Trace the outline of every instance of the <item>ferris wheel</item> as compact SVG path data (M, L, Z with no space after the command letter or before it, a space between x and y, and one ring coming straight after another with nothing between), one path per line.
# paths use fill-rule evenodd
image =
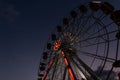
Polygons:
M64 17L62 21L60 22L52 33L46 45L42 54L41 55L38 73L38 80L111 80L110 78L114 70L120 67L120 53L119 49L120 31L120 10L116 10L110 3L106 2L90 2L86 4L78 6L78 7L73 9L68 16ZM103 78L103 75L106 70L106 73Z

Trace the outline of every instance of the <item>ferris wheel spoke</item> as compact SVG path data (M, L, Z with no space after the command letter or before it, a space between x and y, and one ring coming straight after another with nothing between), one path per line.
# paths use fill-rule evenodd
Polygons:
M95 23L95 21L93 24L89 25L87 29L83 30L84 29L80 29L80 30L77 34L77 36L81 36L80 37L84 34L91 28L92 28ZM81 24L79 25L83 27L82 28L85 28L85 24L84 27L83 24ZM90 16L90 18L91 18L91 17ZM87 24L86 23L86 25L87 25Z
M96 55L92 53L79 50L80 54L82 54L90 57L94 57L101 60L105 60L106 58L106 57L98 55ZM116 59L111 58L107 57L107 61L112 63L116 61Z
M58 60L58 56L56 55L55 54L55 58L50 70L48 67L49 71L48 73L49 79L50 79L54 80L55 75L56 71L57 64ZM50 59L50 61L51 61L51 60ZM50 65L50 62L49 63ZM51 75L52 75L52 76L51 77ZM54 79L52 79L52 78L53 78Z
M81 20L88 17L89 16L80 15L78 19L76 20L76 24L78 24L82 23L83 20ZM63 25L64 26L63 33L67 31L70 31L68 30L72 28L71 27L70 24L74 24L72 23L69 24L65 26ZM70 19L69 18L69 20L70 20ZM78 28L78 30L79 30L79 29Z
M86 38L91 38L93 36L97 34L101 31L105 29L106 26L106 28L113 24L113 22L110 23L104 26L96 32L95 32L91 34L89 32L89 36Z
M45 73L44 71L44 74L42 78L42 80L45 80L53 64L54 60L53 58L49 63L48 65L48 69L47 69Z
M84 33L92 27L90 25L87 30L86 28L86 31L83 30L83 32L81 28L81 32L80 30L78 33L75 32L77 35L74 36L74 40L76 40L79 36L82 37L83 37L83 34L86 34ZM89 21L88 20L88 22L89 22ZM87 24L86 23L86 25L87 25ZM94 24L93 23L93 25L94 25ZM84 26L85 28L85 25Z
M51 80L54 80L55 73L57 66L57 64L58 58L55 62L54 66L53 67L53 71Z
M89 43L88 45L80 46L82 48L86 47L95 46L99 44L103 44L109 42L107 41L100 41L102 42L94 43ZM117 39L113 39L108 41L110 42L108 43L113 42L117 41Z
M86 33L84 33L85 36L84 36L82 35L83 40L86 36L87 34L87 37L90 33L89 34L86 30ZM75 40L77 39L77 42L76 40L75 44L78 44L78 36L77 37L76 35ZM85 42L89 43L91 42L87 41ZM96 22L94 22L93 25L96 25L94 23ZM95 27L94 29L96 29ZM85 31L84 30L84 32L85 32ZM81 36L80 37L81 39ZM86 34L86 35L85 35L85 34Z
M85 36L83 35L86 34L87 30L89 30L92 26L87 27L90 28L85 31L81 32L82 30L76 34L75 39L79 38L80 36L80 38ZM94 23L93 24L94 26Z
M63 69L62 70L63 67L61 63L60 65L57 61L56 65L55 63L52 69L50 74L49 72L50 77L51 75L51 80L61 79L60 80L63 78L63 71L62 73ZM58 75L59 75L59 76L58 77Z
M110 75L112 72L114 67L112 65L112 67L109 72L106 78L106 80L109 80L110 76Z
M96 26L96 22L95 22L87 28L85 32L84 30L82 33L78 33L76 37L81 36L79 37L84 37L85 34L89 32L86 32L89 31L95 24ZM88 36L88 38L89 38L89 37Z
M90 18L93 14L94 13L90 13L90 15L89 16L85 16L83 15L75 21L78 23L76 24L77 26L76 25L77 30L81 30L85 27L79 26L82 25L86 25L86 24Z
M84 29L87 31L83 31L85 33L81 33L84 34L95 25L98 21L99 20L95 19L94 23L90 25L89 23L88 29ZM103 14L98 18L102 18L100 20L104 19L106 16L103 16ZM92 15L89 17L94 18L94 16ZM85 28L85 25L87 24L84 24L83 28ZM81 25L81 24L80 23L80 25ZM82 28L81 30L82 31ZM80 33L79 32L79 34L80 34Z
M85 71L81 68L81 65L76 62L72 56L69 56L72 63L73 65L74 63L75 68L79 75L81 75L82 78L86 80L87 80L88 76Z
M99 46L101 46L99 44L96 46L95 55L98 55ZM96 57L94 57L91 63L90 67L92 67L96 59ZM96 38L97 42L101 42L99 41L101 40L97 39Z
M81 21L83 16L75 21L77 22L76 25L76 32L77 32L82 29L82 26L79 25L83 22Z
M105 26L105 24L101 21L98 19L99 20L98 24L101 26ZM108 33L106 36L107 38L106 42L107 40L109 43L109 38L110 40L109 35ZM108 31L106 27L104 28L106 29L104 29L107 34L108 32ZM104 39L103 37L102 39Z
M91 20L89 21L89 24L83 27L85 28L85 30L83 30L81 36L84 36L85 33L87 32L91 29L97 24L97 20L94 21L92 21L93 18L93 16L91 17ZM91 23L92 22L92 23Z
M81 75L78 68L76 66L73 62L71 58L72 58L72 57L68 55L67 57L70 62L71 67L73 71L73 73L74 73L76 78L78 79L82 78L79 76Z
M102 12L102 15L99 17L97 18L100 20L102 20L106 18L107 16L106 14L105 16Z
M76 77L74 73L72 68L71 67L70 62L64 51L61 52L61 53L64 59L64 61L68 70L70 76L72 80L76 80Z
M115 30L113 31L112 31L99 35L92 37L84 39L85 40L80 40L79 43L89 40L94 39L97 37L98 38L102 36L103 36L110 34L115 33L120 30Z
M83 62L76 54L75 56L74 56L76 60L80 63L83 68L85 68L86 71L96 80L101 80L89 66L88 68L88 65Z
M97 30L99 30L99 26L98 28L99 24L97 21L97 25L96 23L95 28L97 28ZM87 30L86 34L89 39L89 37L91 32L87 33L89 32ZM99 37L103 40L107 41L103 36ZM95 36L96 34L100 35L100 32L97 33L91 36ZM104 31L103 29L104 33L106 33L105 29ZM96 31L95 29L94 31ZM96 38L97 38L97 37L96 36Z
M88 24L86 23L88 23L90 18L92 17L93 13L91 13L90 16L88 16L85 20L84 22L83 19L81 23L78 24L80 25L84 25L84 26ZM76 32L77 25L76 27L75 25L77 24L72 23L68 26L71 26L70 30L71 28L70 32L75 33ZM82 29L77 29L77 30L81 30L80 33L82 30L83 29L85 28L80 26L81 28ZM79 27L79 26L78 25L78 27Z
M109 38L110 40L107 28L105 27L105 32L108 34L106 36L108 40L107 43L107 52L106 53L104 62L102 68L99 73L99 76L102 72L104 67L105 67L108 56L109 52ZM101 26L105 26L105 25L103 22L98 19L99 21L99 25ZM95 17L94 16L94 18L95 18Z
M116 55L116 61L118 58L118 54L119 44L119 40L117 40L117 44Z
M63 75L64 77L63 73L64 75L64 70L66 66L63 59L62 58L62 62L61 59L59 62L58 60L57 67L57 71L56 69L57 73L56 74L55 72L56 76L55 80L56 80L57 77L59 80L63 80ZM58 77L58 75L59 75L59 76Z
M67 71L67 67L65 67L63 76L63 80L67 79L66 78Z
M89 28L91 28L95 24L95 22L91 26L88 27L88 29L85 31L82 30L85 27L85 25L87 25L88 22L89 22L90 19L91 19L91 17L93 16L93 14L91 14L90 16L88 16L88 18L86 19L86 21L84 21L85 22L85 24L83 23L82 24L78 24L83 26L80 26L81 27L81 29L77 29L77 30L80 30L79 33L77 33L79 35L81 32L87 32L87 30L89 30ZM74 32L74 29L76 29L76 28L74 28L72 27L72 31L71 32ZM97 20L96 21L97 21ZM83 25L84 25L84 26ZM78 31L77 31L78 32ZM77 37L77 36L76 37Z

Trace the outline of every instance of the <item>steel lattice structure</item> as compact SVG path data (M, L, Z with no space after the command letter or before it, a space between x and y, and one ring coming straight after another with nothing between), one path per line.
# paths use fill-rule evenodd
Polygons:
M60 24L56 27L54 32L52 32L51 36L48 41L46 46L44 49L44 51L41 56L39 68L38 73L38 80L110 80L110 78L115 68L120 67L119 41L120 39L120 10L115 10L113 6L110 3L106 2L97 2L93 1L88 3L84 5L80 5L79 7L73 9L67 17L64 17ZM102 74L106 71L104 70L108 70L106 74L103 79Z

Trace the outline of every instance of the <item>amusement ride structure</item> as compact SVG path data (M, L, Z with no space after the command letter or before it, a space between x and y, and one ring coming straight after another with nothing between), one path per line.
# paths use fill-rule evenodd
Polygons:
M73 9L68 16L64 17L62 21L60 22L52 33L41 55L38 73L38 80L110 80L110 78L114 70L118 69L120 66L120 53L119 49L120 31L120 10L116 10L113 5L107 2L93 1L83 5L81 5L76 8ZM104 75L104 79L102 75L102 73L103 75L105 69L108 72Z

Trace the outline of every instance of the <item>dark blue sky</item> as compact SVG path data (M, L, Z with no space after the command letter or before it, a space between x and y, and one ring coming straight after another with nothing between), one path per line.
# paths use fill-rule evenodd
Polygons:
M0 44L0 80L36 80L39 62L40 56L48 38L51 32L55 27L62 19L66 14L67 16L69 12L78 5L91 0L2 0L4 1L0 1ZM114 5L118 5L120 2L119 0L107 0L113 2ZM115 6L118 8L120 8L120 6Z

